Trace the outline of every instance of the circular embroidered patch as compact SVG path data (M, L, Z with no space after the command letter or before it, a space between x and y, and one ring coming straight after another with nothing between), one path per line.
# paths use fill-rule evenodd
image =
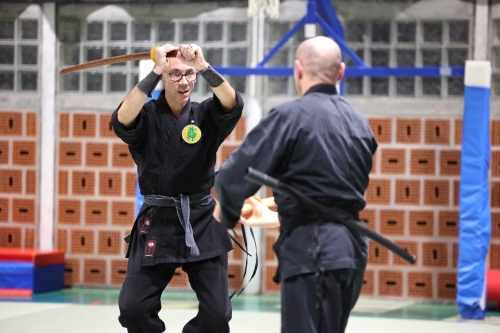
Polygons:
M186 126L185 126L182 131L182 137L185 142L189 144L193 144L198 142L200 139L202 134L200 128L195 125L191 124L190 124Z

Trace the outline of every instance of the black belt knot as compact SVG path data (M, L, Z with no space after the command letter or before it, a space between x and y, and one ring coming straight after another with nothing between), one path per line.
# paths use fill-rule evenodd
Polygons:
M198 205L204 205L208 204L212 201L212 197L210 191L206 191L192 195L187 195L181 194L177 196L173 197L158 195L148 195L144 196L144 203L150 206L169 207L175 207L179 219L185 231L185 243L190 249L191 256L199 256L200 254L199 250L195 242L193 231L190 221L190 207Z

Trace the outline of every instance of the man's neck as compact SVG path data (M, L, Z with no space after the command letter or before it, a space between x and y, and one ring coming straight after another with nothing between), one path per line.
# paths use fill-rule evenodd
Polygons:
M181 105L171 102L166 98L166 101L169 106L170 109L175 118L177 119L186 103L182 105Z
M303 82L301 86L301 97L312 87L319 84L335 84L331 82L322 81L318 80L309 80L304 82Z

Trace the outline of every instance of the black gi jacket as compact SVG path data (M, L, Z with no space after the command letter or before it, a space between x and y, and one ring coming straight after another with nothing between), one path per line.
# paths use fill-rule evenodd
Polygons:
M126 143L137 166L139 186L142 195L177 196L181 194L192 195L211 190L214 183L214 167L218 148L235 127L241 116L243 108L243 100L237 92L237 104L230 113L223 113L220 102L215 95L200 103L189 100L176 120L173 115L162 91L158 100L152 100L144 105L133 128L126 128L118 121L117 108L112 115L112 125L116 135ZM177 215L176 207L151 207L144 203L132 229L131 241L127 256L132 252L142 253L146 241L155 228L156 247L153 256L143 257L143 265L152 265L160 263L181 263L197 261L217 256L232 249L232 243L227 232L212 216L215 203L212 199L208 204L191 208L190 219L196 243L199 249L200 255L195 257L190 256L185 244L185 233ZM192 124L198 126L201 131L201 137L197 143L189 144L183 140L181 133L185 126Z
M341 208L344 216L332 216L332 221L341 218L356 218L365 205L364 193L368 185L373 156L378 146L367 120L342 97L338 95L334 85L321 84L311 87L303 97L276 107L249 133L241 147L233 153L219 171L216 181L216 192L221 205L221 223L230 229L237 223L244 200L258 190L259 186L243 179L248 167L264 172L295 188L300 192L326 206ZM280 239L274 247L279 261L282 280L293 275L316 272L312 250L313 238L313 225L320 221L313 213L293 199L274 192L281 226ZM367 239L339 223L321 223L318 241L320 248L320 269L327 270L346 268L365 269L367 253Z

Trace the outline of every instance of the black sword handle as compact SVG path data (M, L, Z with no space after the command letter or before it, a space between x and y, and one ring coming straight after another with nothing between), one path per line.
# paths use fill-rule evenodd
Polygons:
M269 187L275 191L289 197L291 197L305 204L323 220L327 221L331 219L327 214L327 211L318 203L308 197L302 195L292 187L264 173L249 167L245 177L246 179L259 185L263 185ZM412 265L416 262L416 256L410 253L385 237L370 229L360 222L353 219L348 220L339 220L339 222L350 228L355 230L376 242L385 247Z

